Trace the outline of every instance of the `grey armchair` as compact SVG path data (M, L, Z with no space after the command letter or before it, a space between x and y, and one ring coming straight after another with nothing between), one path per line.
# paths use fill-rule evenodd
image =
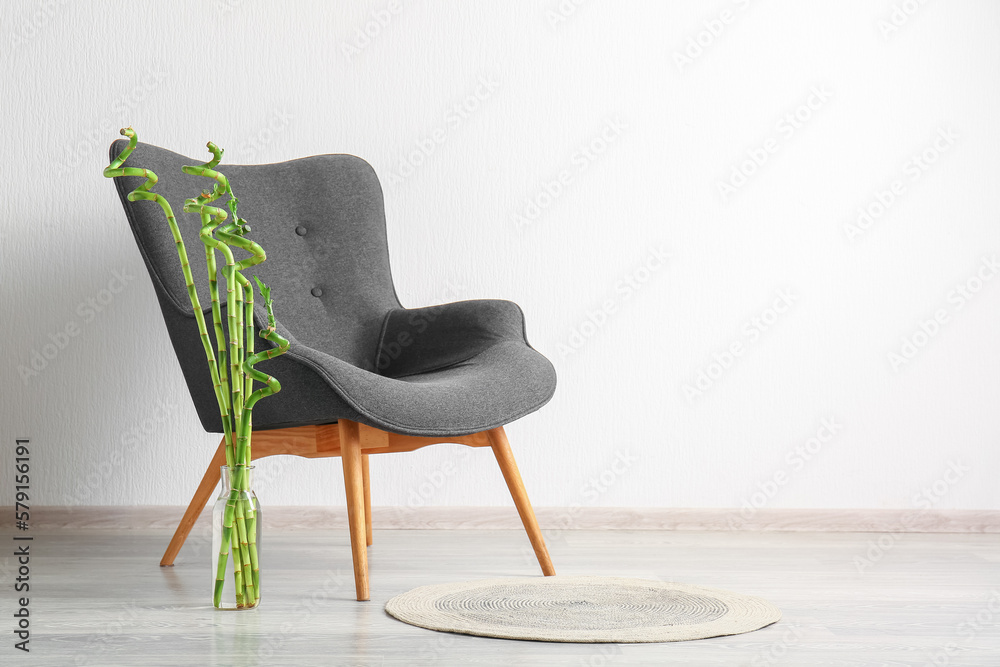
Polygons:
M322 155L269 165L222 166L269 260L253 269L273 289L279 332L291 342L288 354L262 364L262 369L280 380L283 390L254 408L254 459L281 453L315 458L341 455L343 462L357 599L368 600L367 545L372 544L368 454L403 452L440 442L492 447L544 575L555 573L502 426L542 407L552 396L556 377L551 363L527 343L521 309L510 301L474 300L416 309L403 309L396 296L390 272L381 186L370 164L352 155ZM173 241L159 206L152 202L129 202L126 196L142 179L118 176L115 184L153 285L178 360L203 427L209 432L223 433L218 408ZM192 267L202 304L209 304L204 263L193 260L201 256L198 215L183 213L181 203L206 187L205 179L181 173L181 166L204 162L140 143L124 165L149 168L161 177L155 189L172 204L192 260ZM219 446L160 564L171 565L219 479L225 451ZM115 158L128 142L120 140L111 145L110 155Z

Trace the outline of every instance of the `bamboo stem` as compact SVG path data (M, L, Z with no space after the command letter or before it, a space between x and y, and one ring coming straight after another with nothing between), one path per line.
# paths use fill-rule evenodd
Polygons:
M243 588L245 589L245 596L244 605L249 605L250 601L254 601L256 597L253 587L253 579L245 515L246 509L243 499L238 497L236 503L236 525L239 537L239 548L240 562L236 562L236 556L234 552L234 569L242 569ZM235 492L240 495L240 490ZM237 591L241 591L238 586Z
M211 178L216 181L211 192L202 192L198 196L185 201L183 211L199 213L201 220L200 239L206 248L206 257L212 306L213 321L222 368L220 372L220 408L224 410L223 425L227 440L227 463L232 466L240 463L235 454L235 445L232 437L241 416L243 379L240 366L237 313L243 313L240 305L242 290L236 291L235 260L228 245L212 236L213 231L227 219L228 215L225 210L208 205L230 190L227 178L213 168L221 161L222 150L209 141L208 146L213 158L202 165L181 167L184 173ZM226 279L226 304L229 333L227 350L227 338L223 329L217 283L216 249L221 253L225 261L223 272ZM226 374L227 357L229 369L228 378Z
M241 567L237 566L237 555L240 551L238 531L234 528L231 533L232 548L234 567L233 573L234 581L236 608L242 608L245 604L245 597L243 571Z

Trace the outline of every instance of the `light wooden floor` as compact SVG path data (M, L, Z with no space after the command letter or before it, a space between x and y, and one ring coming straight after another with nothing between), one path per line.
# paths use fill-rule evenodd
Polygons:
M783 621L752 634L691 642L649 645L581 645L509 641L438 633L404 625L383 612L386 599L418 585L489 577L537 575L525 534L507 530L377 530L370 554L372 601L355 602L347 531L269 532L262 547L263 603L255 612L219 612L210 607L209 539L204 533L193 535L172 569L156 565L170 532L158 529L122 531L34 531L31 566L31 654L13 650L11 534L0 534L4 556L0 563L4 591L0 611L0 665L105 666L252 665L607 665L737 665L1000 666L1000 535L910 534L882 540L889 548L861 574L855 564L880 537L872 533L762 533L758 532L570 531L549 535L552 557L560 574L635 576L724 588L765 597L783 609Z

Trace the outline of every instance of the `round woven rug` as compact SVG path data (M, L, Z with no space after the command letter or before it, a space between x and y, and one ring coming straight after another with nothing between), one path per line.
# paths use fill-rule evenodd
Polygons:
M428 629L489 637L543 641L589 643L638 643L682 641L745 633L762 628L779 620L782 615L777 608L763 599L717 589L631 578L553 576L493 579L419 587L390 599L385 608L387 613L403 622Z

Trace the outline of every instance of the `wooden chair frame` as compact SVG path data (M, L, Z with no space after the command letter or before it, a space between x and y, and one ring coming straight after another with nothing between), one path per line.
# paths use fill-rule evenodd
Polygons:
M369 454L409 452L436 443L453 443L476 447L491 446L544 575L553 576L555 572L504 430L500 427L464 436L442 437L426 437L395 434L349 420L341 420L333 424L297 427L253 432L252 438L253 460L280 454L316 458L340 456L343 464L357 601L369 600L367 547L373 543L372 534L369 465ZM172 566L192 527L206 505L220 478L220 469L225 463L225 442L223 438L160 562L160 566Z

